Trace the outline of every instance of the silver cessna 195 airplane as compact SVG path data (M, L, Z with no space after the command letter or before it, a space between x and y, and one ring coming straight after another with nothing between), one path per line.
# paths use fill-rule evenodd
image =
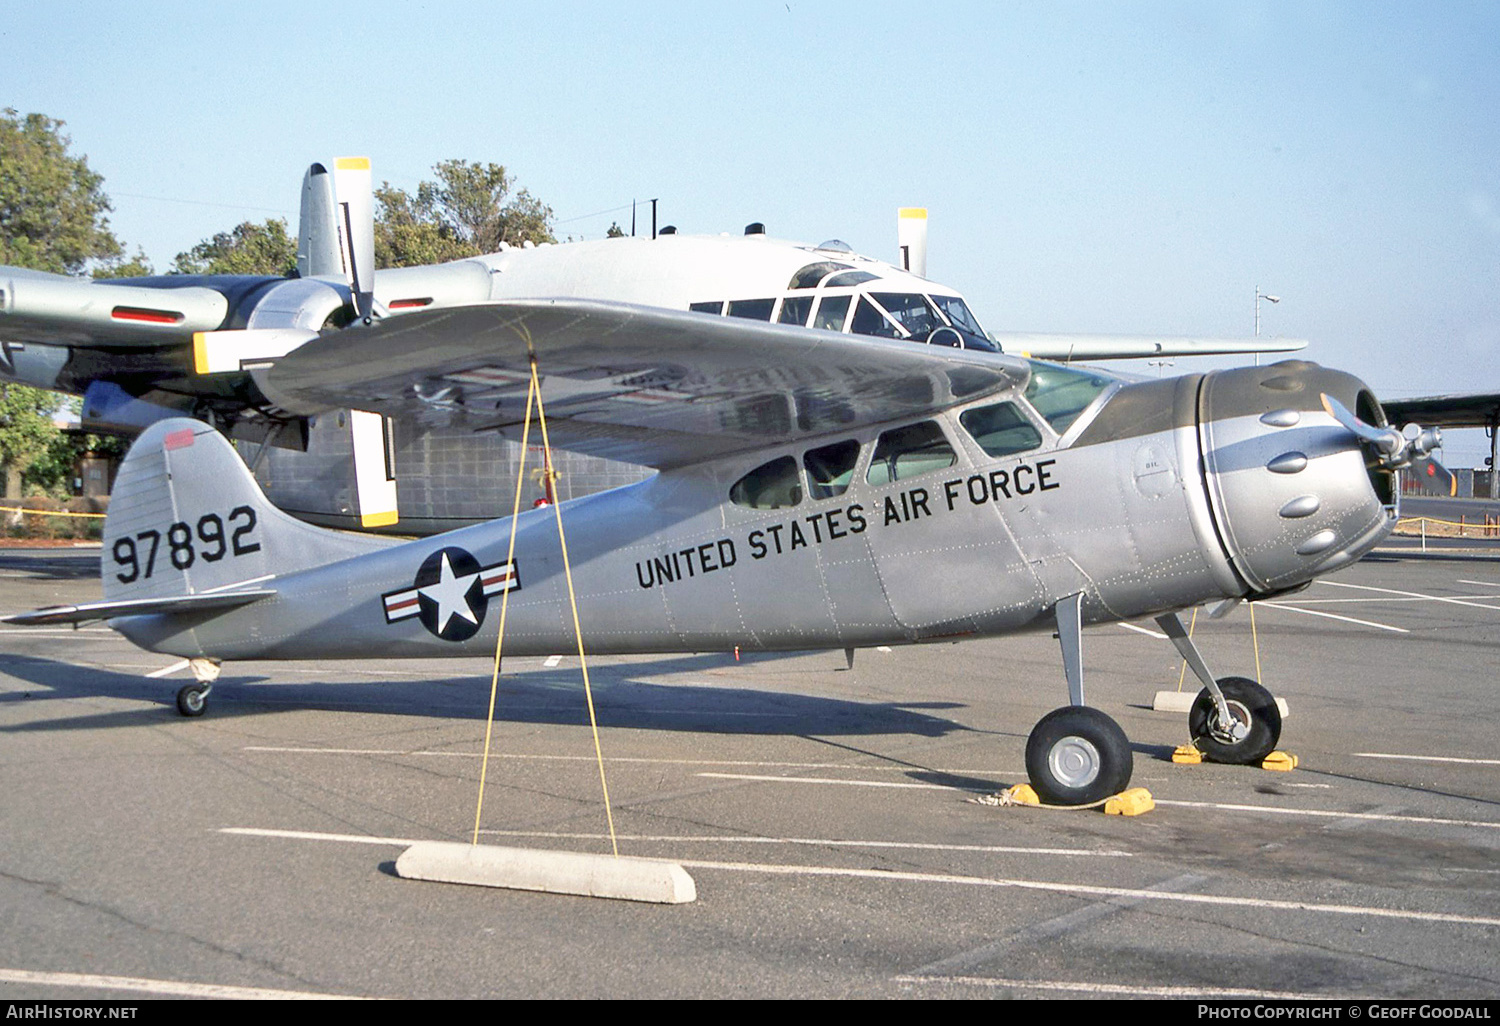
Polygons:
M900 212L901 267L857 254L837 239L814 245L769 238L758 223L731 237L675 234L503 248L496 253L439 265L374 270L371 171L365 158L343 158L309 168L303 179L297 276L168 276L94 281L0 266L0 378L83 395L82 422L87 430L135 433L155 421L188 414L238 438L273 442L256 457L273 501L300 516L336 526L389 527L399 518L404 533L427 533L482 520L511 505L510 448L488 435L390 422L365 412L311 419L282 407L260 387L254 373L311 339L343 328L491 300L546 298L600 299L960 349L1062 360L1296 351L1303 340L1190 338L987 333L958 291L925 278L926 210ZM565 456L564 496L639 480L644 472L619 463Z
M208 424L185 418L161 420L142 431L119 472L103 536L103 602L7 617L18 625L103 619L143 649L191 659L199 678L177 694L184 715L201 715L219 660L441 657L494 652L502 601L507 602L506 655L548 654L574 643L571 592L592 654L846 649L1045 631L1059 635L1068 700L1031 731L1025 760L1033 785L1047 802L1083 805L1123 790L1132 774L1132 752L1118 724L1085 703L1083 626L1153 616L1205 685L1189 716L1194 741L1211 759L1253 763L1273 749L1281 729L1275 700L1254 680L1214 677L1180 623L1180 609L1281 595L1356 560L1390 532L1398 512L1397 468L1432 463L1435 433L1390 429L1374 396L1356 377L1299 360L1143 382L966 345L920 345L805 326L576 298L458 302L296 339L298 345L249 369L266 400L293 416L352 406L423 428L489 431L517 441L530 418L532 381L539 381L552 446L655 468L648 480L564 503L572 584L551 510L536 510L413 542L338 533L296 521L269 504L233 447Z

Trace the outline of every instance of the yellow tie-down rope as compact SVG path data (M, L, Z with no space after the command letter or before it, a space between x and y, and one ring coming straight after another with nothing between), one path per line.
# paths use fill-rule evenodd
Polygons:
M559 503L553 502L563 563L600 779L613 855L619 857L618 846L588 669L569 558ZM531 374L521 448L507 562L513 566L516 534L533 402L543 438L543 452L546 469L553 466L544 408L540 388L536 355L527 339ZM492 732L508 600L511 588L503 592L495 656L478 802L472 843L477 846Z
M107 514L83 512L53 511L20 507L0 506L0 512L9 512L41 516L51 516L104 519Z

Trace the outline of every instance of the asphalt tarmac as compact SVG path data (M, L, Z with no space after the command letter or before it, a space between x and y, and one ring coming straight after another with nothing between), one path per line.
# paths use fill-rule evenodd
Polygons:
M901 997L1490 998L1500 995L1500 693L1500 562L1479 551L1448 559L1384 550L1302 593L1256 607L1254 637L1246 609L1195 629L1216 673L1258 675L1290 706L1280 746L1301 759L1295 772L1168 761L1186 735L1185 715L1151 712L1153 693L1178 687L1181 663L1151 623L1086 630L1087 700L1117 718L1134 744L1135 784L1151 790L1158 808L1135 818L975 802L1023 778L1024 740L1034 721L1067 699L1056 640L1043 635L859 653L851 672L838 652L736 662L729 656L600 659L590 664L620 852L681 859L698 884L695 904L661 906L400 880L392 864L410 839L468 840L475 821L490 672L489 661L228 664L201 720L179 717L172 696L187 677L170 659L139 651L103 627L0 631L0 998L64 1000L256 995L421 998ZM509 660L501 682L481 824L484 842L608 853L607 824L576 657ZM97 598L97 550L0 551L0 612Z

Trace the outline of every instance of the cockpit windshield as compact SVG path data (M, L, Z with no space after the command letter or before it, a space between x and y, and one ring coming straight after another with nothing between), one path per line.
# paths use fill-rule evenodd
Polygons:
M1024 394L1026 399L1043 417L1059 435L1064 434L1077 418L1094 400L1097 396L1117 380L1101 372L1030 360L1032 369L1031 377Z

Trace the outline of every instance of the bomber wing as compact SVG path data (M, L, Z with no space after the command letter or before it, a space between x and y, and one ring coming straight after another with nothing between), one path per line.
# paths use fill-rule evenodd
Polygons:
M1429 397L1383 400L1381 404L1390 423L1399 426L1411 421L1448 428L1490 427L1500 419L1500 392L1483 393L1460 393Z
M503 301L419 312L314 339L255 376L266 394L285 409L306 414L351 406L427 426L455 426L520 439L532 351L537 356L552 443L563 449L663 468L934 411L1027 382L1031 365L1017 357L885 340L747 320L592 300Z
M1233 339L1229 338L1068 334L997 332L992 335L1006 353L1017 353L1035 358L1062 362L1174 356L1246 355L1300 351L1308 345L1307 340L1278 338Z

